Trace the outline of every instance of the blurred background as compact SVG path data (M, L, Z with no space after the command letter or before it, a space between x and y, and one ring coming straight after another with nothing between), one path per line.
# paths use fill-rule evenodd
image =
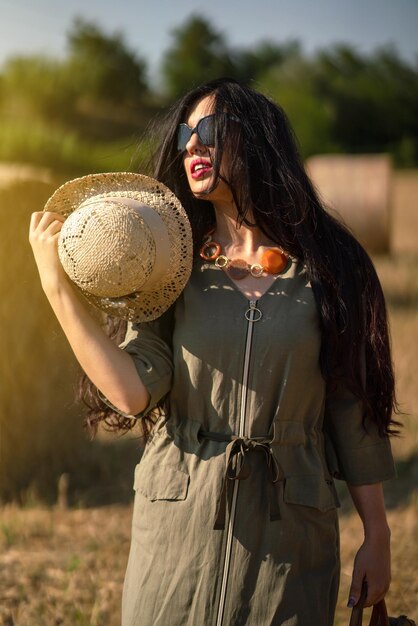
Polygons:
M180 94L208 79L227 75L242 80L282 104L293 125L309 172L326 203L351 227L373 257L387 298L403 431L394 445L399 480L387 484L386 497L396 540L392 607L413 613L418 595L416 524L418 463L417 386L418 354L418 3L414 0L317 0L261 0L227 4L217 0L198 10L190 0L167 2L76 0L59 3L48 0L0 0L0 286L0 338L3 355L0 367L0 580L0 625L75 624L117 626L121 586L128 548L133 468L140 458L141 446L135 434L122 437L103 433L92 443L83 429L83 408L73 400L79 370L41 290L27 238L30 213L42 209L48 197L64 181L93 171L141 171L150 146L144 134L151 120L165 111ZM341 486L343 566L342 594L348 586L354 537L360 532ZM342 597L336 623L347 621Z

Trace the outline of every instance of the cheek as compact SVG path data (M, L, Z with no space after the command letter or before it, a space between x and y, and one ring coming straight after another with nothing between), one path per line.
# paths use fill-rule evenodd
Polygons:
M186 159L184 159L182 164L184 172L186 175L187 181L190 183L192 180L190 172L190 168L188 163Z

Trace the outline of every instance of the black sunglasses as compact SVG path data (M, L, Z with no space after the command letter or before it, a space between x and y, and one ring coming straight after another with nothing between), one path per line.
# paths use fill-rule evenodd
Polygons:
M196 127L191 128L185 123L179 123L177 137L177 147L178 151L184 151L188 142L193 134L196 133L202 145L209 147L213 147L215 144L215 114L211 114L200 119ZM238 118L227 113L222 114L229 119L238 122Z

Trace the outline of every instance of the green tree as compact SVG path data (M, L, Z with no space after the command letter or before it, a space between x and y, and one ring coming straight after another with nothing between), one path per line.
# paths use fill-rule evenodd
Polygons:
M291 59L300 58L301 54L300 44L296 41L291 41L283 44L279 44L273 41L266 40L261 42L254 47L241 49L237 51L233 54L233 60L235 67L234 76L247 83L261 79L265 74L274 68L277 69L284 63Z
M377 51L370 57L364 57L348 46L337 46L320 54L317 59L317 89L333 111L333 136L349 152L392 152L403 165L412 164L418 157L418 72L401 59L394 48L384 48Z
M9 59L4 65L2 78L3 104L7 111L15 117L23 116L28 117L43 117L54 120L65 118L72 114L76 93L76 89L67 72L63 63L44 56L17 56Z
M273 67L260 77L260 90L280 104L288 116L300 145L301 155L307 157L319 152L335 152L338 148L332 134L333 114L332 109L326 101L317 94L315 76L315 62L305 59L299 52L289 56L280 64Z
M128 48L121 33L110 35L105 34L94 24L78 18L74 22L68 34L68 46L69 50L68 67L79 92L85 98L94 102L105 102L118 105L133 104L142 101L148 92L145 61L139 58L136 53Z
M172 35L174 40L172 45L165 53L162 64L162 74L165 92L169 99L174 99L182 95L190 89L208 80L227 75L234 75L235 67L225 40L222 34L214 29L208 21L201 17L194 15L182 26L173 30Z

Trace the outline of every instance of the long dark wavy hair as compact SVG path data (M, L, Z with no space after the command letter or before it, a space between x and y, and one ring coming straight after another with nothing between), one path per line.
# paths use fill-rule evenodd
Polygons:
M150 173L173 191L183 204L191 221L196 251L201 244L203 236L215 223L213 205L202 197L197 198L191 193L183 165L183 158L176 145L177 124L185 121L197 102L207 96L213 96L213 108L215 115L215 145L213 161L213 191L221 177L230 186L238 212L238 222L257 227L276 243L305 264L319 313L322 338L320 360L322 373L330 390L342 384L363 402L365 424L368 418L376 423L381 435L396 434L399 424L392 416L397 412L385 300L372 260L347 228L327 212L305 170L298 149L297 142L285 113L280 106L262 94L230 78L221 78L207 83L187 93L155 126L161 134L162 140L152 159ZM93 407L88 418L93 426L102 418L115 428L128 428L131 423L94 400L89 383L85 380L81 395L88 396ZM228 153L229 171L220 173L223 151ZM145 437L152 426L153 416L145 426ZM227 111L229 116L218 114Z

